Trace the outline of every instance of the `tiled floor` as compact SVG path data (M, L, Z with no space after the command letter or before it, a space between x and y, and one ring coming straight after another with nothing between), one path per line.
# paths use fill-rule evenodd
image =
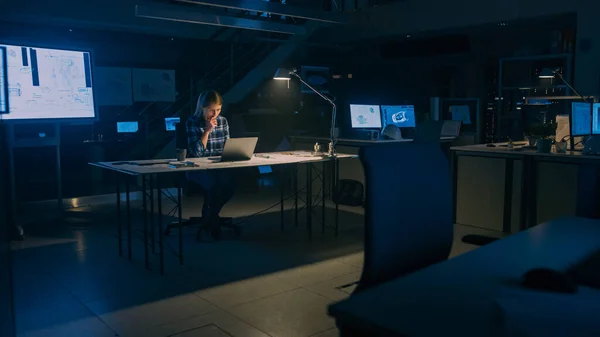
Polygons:
M175 257L167 254L165 276L160 276L157 271L157 256L152 256L152 271L143 268L143 245L135 239L133 262L118 257L114 226L114 206L73 209L65 214L64 220L51 225L41 219L28 228L28 240L14 245L16 319L19 336L73 337L138 337L219 337L223 336L246 337L331 337L338 336L334 321L326 314L328 304L346 298L359 278L362 265L362 209L344 208L340 216L340 236L335 239L331 228L321 235L320 224L316 219L313 241L308 241L304 226L294 227L292 212L286 212L286 232L280 232L277 208L269 213L256 216L244 223L243 237L209 244L196 244L192 228L185 231L185 263L181 267ZM223 210L227 215L241 218L274 204L276 198L252 195L249 203L240 195ZM452 256L466 252L476 247L459 242L462 235L486 233L480 230L456 225L456 238ZM184 208L184 218L198 212L193 209ZM166 240L169 245L176 247L176 239L174 234ZM326 215L330 221L333 215L330 209ZM133 217L138 219L141 213L134 212Z

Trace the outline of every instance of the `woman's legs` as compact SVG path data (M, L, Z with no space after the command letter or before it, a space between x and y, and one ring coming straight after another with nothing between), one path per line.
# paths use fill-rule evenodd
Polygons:
M225 170L213 170L189 172L187 176L189 180L201 186L204 191L204 202L202 210L203 219L208 223L211 230L211 235L216 239L220 238L219 214L224 205L232 198L235 192L235 173L231 170L227 169Z

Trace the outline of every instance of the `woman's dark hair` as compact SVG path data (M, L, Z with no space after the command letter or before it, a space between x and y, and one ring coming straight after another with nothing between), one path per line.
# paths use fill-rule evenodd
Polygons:
M222 96L216 91L214 90L210 90L202 93L200 95L198 99L197 108L205 108L209 106L214 104L219 105L223 105L223 100Z

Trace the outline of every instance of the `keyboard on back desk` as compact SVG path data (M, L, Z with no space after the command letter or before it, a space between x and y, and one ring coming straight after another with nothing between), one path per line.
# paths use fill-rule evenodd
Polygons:
M573 278L575 282L581 285L588 286L593 288L600 289L600 249L597 249L579 261L577 261L574 265L567 269L567 273Z

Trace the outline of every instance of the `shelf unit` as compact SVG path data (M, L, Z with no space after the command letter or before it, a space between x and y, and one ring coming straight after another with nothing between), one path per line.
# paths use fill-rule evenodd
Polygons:
M505 141L509 138L514 139L524 132L533 115L539 114L543 118L553 118L558 113L564 113L569 111L565 102L558 101L550 102L545 106L537 107L535 112L524 112L524 105L525 97L534 96L565 96L570 95L570 89L559 79L539 79L538 74L544 68L559 69L565 79L570 80L572 76L572 54L551 54L543 55L505 58L499 59L498 88L496 99L497 104L495 134L495 141Z

